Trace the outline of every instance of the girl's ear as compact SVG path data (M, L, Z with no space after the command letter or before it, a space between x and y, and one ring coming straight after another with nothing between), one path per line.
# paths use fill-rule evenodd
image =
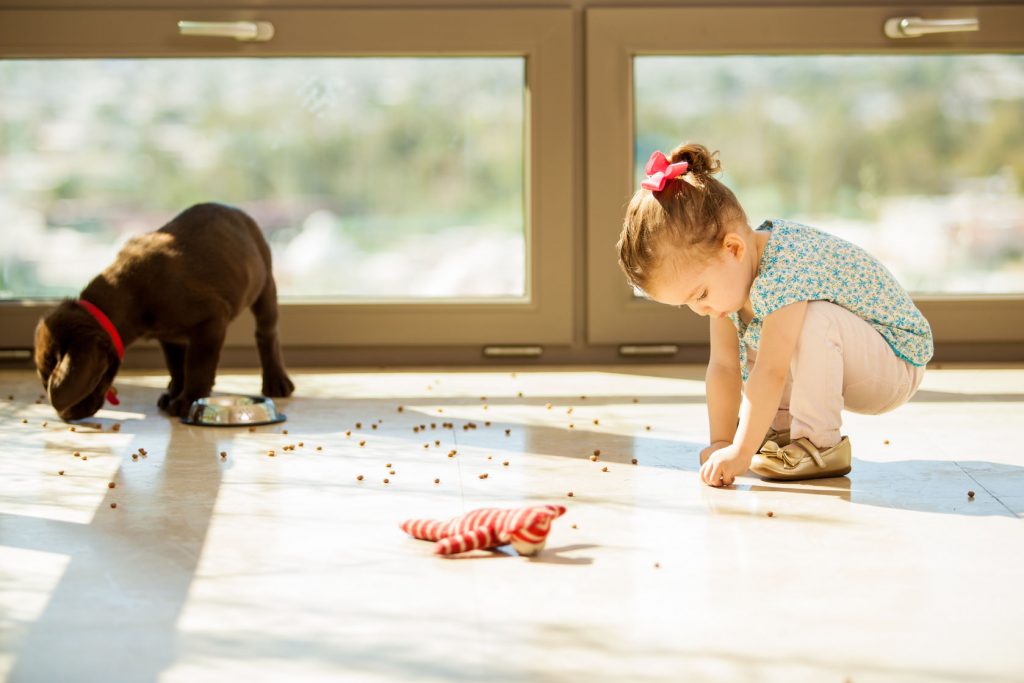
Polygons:
M731 257L740 260L745 256L747 246L745 241L738 233L730 232L723 238L723 246Z

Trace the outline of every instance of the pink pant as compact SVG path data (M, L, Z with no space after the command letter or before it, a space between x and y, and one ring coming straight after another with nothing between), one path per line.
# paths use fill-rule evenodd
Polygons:
M880 334L859 316L837 305L823 301L809 302L803 327L795 349L780 406L772 427L777 430L791 429L791 439L806 437L819 448L829 448L840 441L841 413L843 409L862 414L878 414L890 411L908 401L914 394L922 381L925 369L911 364L899 358ZM751 368L757 356L753 349L749 349L748 361Z

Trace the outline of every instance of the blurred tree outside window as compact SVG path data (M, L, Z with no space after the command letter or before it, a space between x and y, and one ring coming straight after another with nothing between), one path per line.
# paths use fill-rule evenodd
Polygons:
M735 192L754 228L767 218L785 218L820 228L862 246L882 261L908 289L917 293L954 294L1024 293L1024 55L987 55L638 57L634 59L636 184L653 149L669 150L683 141L699 142L720 153L724 172L719 178Z
M130 236L156 229L194 202L217 201L242 207L259 222L272 248L281 299L343 301L450 299L521 299L526 296L524 125L525 63L523 57L460 58L355 58L0 60L0 222L7 238L0 242L0 299L23 299L73 296L107 264Z

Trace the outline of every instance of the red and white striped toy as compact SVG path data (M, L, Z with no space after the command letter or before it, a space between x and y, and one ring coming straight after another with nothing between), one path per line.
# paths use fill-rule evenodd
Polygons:
M448 555L479 549L493 548L510 543L520 555L534 555L543 549L552 521L565 513L566 508L558 504L510 509L485 508L473 511L446 521L415 519L405 521L400 527L417 539L436 541L435 554Z

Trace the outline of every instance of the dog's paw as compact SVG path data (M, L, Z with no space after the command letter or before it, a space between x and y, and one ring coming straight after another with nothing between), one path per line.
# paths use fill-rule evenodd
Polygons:
M262 388L262 394L267 397L282 398L291 396L295 388L294 384L286 374L282 373L279 375L264 377Z
M187 417L193 401L180 396L170 401L166 409L169 414L176 417L183 418Z
M159 410L167 411L169 406L172 402L176 396L176 394L171 395L173 394L169 393L163 393L159 398L157 403Z

